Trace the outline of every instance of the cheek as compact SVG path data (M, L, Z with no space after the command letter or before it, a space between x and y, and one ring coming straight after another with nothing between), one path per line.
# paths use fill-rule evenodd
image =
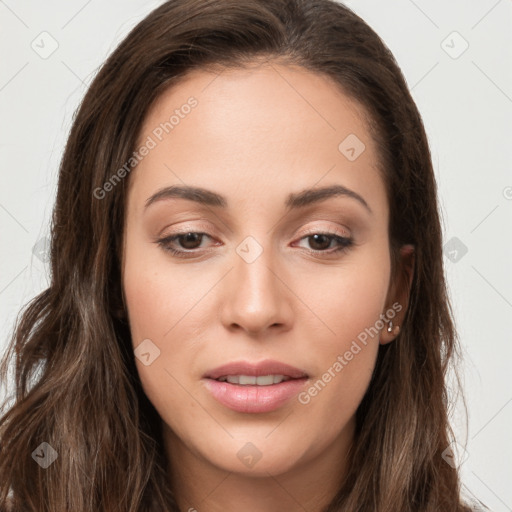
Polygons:
M356 411L369 385L379 348L379 331L385 327L380 315L385 313L385 302L388 286L389 264L384 247L360 252L357 259L347 259L345 264L335 270L331 269L323 275L317 271L314 276L301 275L302 288L298 286L298 295L307 297L306 303L311 305L315 318L308 329L312 342L308 348L318 363L319 372L299 399L308 415L321 427L318 431L327 438L336 434L341 426L346 424Z
M137 261L135 252L126 260L124 286L133 346L136 350L150 339L149 350L152 356L149 365L144 364L144 358L135 358L137 370L144 392L165 423L171 426L175 432L181 432L183 425L187 425L187 431L182 433L183 437L192 436L195 429L201 429L204 424L204 415L189 393L194 393L187 381L187 370L197 343L195 333L199 326L190 322L203 321L195 315L193 306L197 303L198 290L194 290L194 282L180 282L181 272L172 273L172 278L160 268L143 263L143 258Z
M148 248L146 243L133 243L127 242L123 285L126 298L129 320L134 347L143 339L150 338L157 340L168 340L178 324L196 304L199 298L204 292L204 281L199 273L197 280L188 272L184 272L179 269L169 272L169 264L166 257L152 247Z
M350 342L361 334L360 339L364 339L366 332L369 340L377 340L379 336L372 336L374 329L369 335L367 329L374 327L381 314L385 312L385 302L388 291L390 264L386 251L387 247L384 245L368 247L348 256L338 266L321 266L302 272L293 279L293 290L303 301L307 308L302 316L296 318L296 322L308 322L310 329L316 328L317 334L315 344L317 348L321 348L320 352L330 356L334 353L348 348ZM379 321L378 328L382 328L383 324Z
M139 346L147 346L143 353L150 353L150 364L146 365L143 361L148 358L135 358L136 366L144 391L152 403L168 424L174 424L184 404L188 404L187 418L191 419L196 412L199 416L201 411L195 411L196 403L189 397L188 392L194 393L187 381L197 353L200 349L201 341L206 326L212 325L212 320L201 307L200 300L212 286L209 279L199 269L196 275L190 271L184 271L177 267L171 271L167 260L156 251L142 248L143 244L133 243L128 239L126 244L123 283L133 347L137 351ZM170 411L174 411L171 418Z

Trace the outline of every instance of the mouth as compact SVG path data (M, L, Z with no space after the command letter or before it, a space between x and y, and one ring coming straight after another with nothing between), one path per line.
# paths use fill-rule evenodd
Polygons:
M305 371L289 365L275 361L266 360L259 363L241 362L235 362L215 368L203 375L203 382L210 393L220 404L234 411L245 413L261 413L273 411L281 407L300 392L309 377Z
M275 377L281 380L298 379L308 377L305 371L295 367L278 361L270 360L265 360L257 363L253 363L245 361L241 361L228 363L206 372L202 377L217 380L221 379L226 380L231 377L238 377L243 381L236 384L255 384L254 378L266 377L268 381L261 381L261 385L269 385L275 383L269 381L269 377Z
M267 375L263 376L243 375L227 375L214 380L221 382L227 382L233 384L245 386L250 385L263 386L267 386L277 384L291 379L292 378L284 375Z

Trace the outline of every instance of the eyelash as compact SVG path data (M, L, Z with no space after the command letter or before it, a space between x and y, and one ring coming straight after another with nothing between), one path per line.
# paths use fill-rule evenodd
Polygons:
M355 245L353 238L349 237L343 237L331 232L314 231L306 234L300 240L306 239L316 235L326 236L327 237L339 244L339 246L333 250L322 250L306 249L307 252L316 256L324 254L331 255L345 252L350 248ZM156 243L165 251L176 257L185 258L192 257L198 250L181 250L175 249L170 246L170 243L189 234L202 235L211 238L207 233L190 231L184 231L156 240Z

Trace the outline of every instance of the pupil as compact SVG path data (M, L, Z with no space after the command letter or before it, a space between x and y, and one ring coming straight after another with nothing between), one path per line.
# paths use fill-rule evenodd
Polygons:
M314 242L312 245L314 250L318 250L328 248L329 244L330 244L330 240L326 235L320 234L316 234L309 237L312 238ZM320 244L318 244L322 247L316 247L315 249L314 245L317 244L317 243L320 238ZM321 243L322 237L327 243L328 244L323 244Z
M187 244L191 242L192 246L197 242L198 237L200 242L200 240L201 234L195 233L186 233L188 234L182 236L181 238L184 239L184 244L181 244L185 247L183 248L192 249L196 247L189 247Z

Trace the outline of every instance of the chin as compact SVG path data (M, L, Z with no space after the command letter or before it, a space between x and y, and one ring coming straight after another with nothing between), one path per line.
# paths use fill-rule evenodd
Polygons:
M301 462L299 455L296 450L291 446L278 449L265 449L259 450L253 445L248 442L239 449L238 446L234 457L232 450L227 450L223 453L217 452L214 458L211 458L212 454L208 454L210 463L223 470L246 476L261 477L275 476L286 473L296 468Z

